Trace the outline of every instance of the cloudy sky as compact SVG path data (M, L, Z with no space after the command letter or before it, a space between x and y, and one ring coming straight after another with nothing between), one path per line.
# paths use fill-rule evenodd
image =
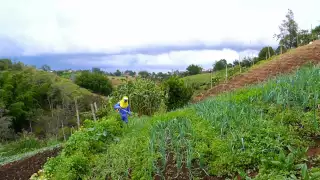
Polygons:
M224 58L230 62L243 56L256 54L259 49L266 45L276 46L277 42L273 38L273 34L278 32L278 26L284 18L289 8L293 10L296 20L301 28L307 29L320 23L320 0L270 0L266 1L250 0L150 0L0 0L0 57L8 57L32 65L40 66L47 63L54 69L91 69L91 67L99 67L108 71L132 69L136 70L167 71L173 69L183 70L191 63L199 64L206 68L210 67L214 61Z

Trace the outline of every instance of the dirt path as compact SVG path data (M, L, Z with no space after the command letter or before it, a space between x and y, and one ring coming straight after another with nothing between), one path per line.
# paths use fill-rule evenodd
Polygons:
M53 157L57 155L60 150L60 148L55 148L54 150L50 150L36 154L32 156L22 160L13 162L2 166L0 166L0 180L28 180L32 175L34 173L38 172L39 168L40 170L44 164L47 160L48 157Z
M274 77L280 74L289 73L297 69L297 68L310 61L314 63L320 63L320 40L316 40L311 44L299 47L293 50L278 57L278 58L268 62L258 67L252 69L245 73L236 76L232 79L227 82L228 83L223 83L219 84L201 95L199 95L194 99L194 103L201 101L207 98L227 91L231 91L236 89L241 88L247 85L254 84L264 81L271 77Z

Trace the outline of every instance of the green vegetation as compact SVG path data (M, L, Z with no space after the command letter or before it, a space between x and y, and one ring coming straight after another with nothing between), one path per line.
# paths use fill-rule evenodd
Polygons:
M188 66L186 70L187 70L188 75L193 75L200 74L203 68L198 65L197 65L192 64Z
M6 59L1 59L0 64L0 142L6 144L1 146L1 163L15 155L20 156L25 153L49 146L51 146L51 142L65 140L71 135L77 125L75 100L77 100L77 107L79 112L84 112L91 111L90 107L90 103L96 102L101 106L104 102L103 97L93 94L89 91L76 85L72 81L59 77L52 73L30 67L20 63L14 63L10 60ZM24 130L32 134L32 137L25 137ZM44 67L45 71L51 68Z
M262 48L258 57L250 58L246 57L241 61L236 60L231 64L224 59L215 62L213 67L214 73L201 73L202 67L193 64L187 67L187 72L150 73L146 71L138 72L139 77L133 80L123 74L133 76L137 73L129 70L122 73L119 69L114 73L103 72L98 68L94 68L90 71L56 71L52 72L50 67L45 65L39 70L5 59L0 61L0 139L12 141L0 146L0 165L61 144L58 142L64 140L63 149L59 156L51 159L44 165L44 169L30 179L46 178L63 180L84 179L150 179L155 177L162 178L195 179L207 176L234 178L239 175L247 179L319 179L320 169L319 163L310 168L306 165L312 160L305 156L309 146L313 144L313 138L319 136L319 99L320 83L319 78L320 66L305 66L292 75L278 77L263 84L249 87L215 97L199 104L187 106L195 90L207 89L248 70L278 57L274 55L307 43L319 32L316 28L311 34L305 30L297 31L298 26L294 21L293 14L290 9L286 19L280 27L280 34L276 36L280 41L279 46L275 51L269 46ZM129 124L124 126L119 116L113 109L113 105L121 99L124 95L128 96L133 115L129 120ZM80 112L80 120L86 119L79 130L74 132L73 126L77 126L77 108ZM109 95L108 100L92 93L88 90L103 95ZM93 107L93 102L99 103L99 111ZM31 131L31 135L18 132ZM91 117L98 120L92 122ZM302 38L297 42L297 36ZM252 174L257 174L254 178Z
M163 90L153 81L149 79L145 79L139 78L134 82L130 81L124 84L118 86L117 90L113 92L111 101L113 105L114 104L117 103L124 96L128 96L131 110L132 111L139 114L140 115L152 115L160 109L163 109L165 112L165 100L166 98Z
M279 41L279 45L280 47L284 47L285 50L289 49L294 48L308 44L310 42L319 38L320 30L319 26L313 29L309 30L302 29L298 30L300 28L294 18L294 14L292 10L288 8L288 11L285 17L285 21L284 19L279 27L279 34L274 34L274 37L278 39ZM277 51L279 52L278 48Z
M167 95L167 100L166 105L168 110L170 111L175 109L180 108L189 103L190 100L193 94L193 90L191 86L187 86L185 82L177 76L173 76L164 82L164 86L165 92Z
M204 73L191 76L187 76L182 78L185 82L188 85L193 87L195 91L195 95L204 91L204 90L208 90L211 86L211 80L210 80L212 77L212 87L226 80L226 70L225 68L223 69L212 73ZM231 67L227 69L227 78L228 80L234 77L234 76L247 71L249 69L245 66L241 67L239 65L237 66ZM241 73L240 71L241 69Z
M263 84L253 86L230 93L224 94L210 100L189 107L165 114L161 113L150 118L137 118L129 120L129 127L119 128L119 120L112 115L97 122L88 121L84 128L71 136L61 155L48 161L45 166L43 175L56 179L104 179L108 177L115 179L125 179L129 176L133 179L149 179L155 176L165 177L169 176L176 177L181 173L191 178L201 177L205 174L228 177L233 177L238 174L245 177L248 172L258 172L256 179L282 179L292 177L315 177L319 173L318 166L307 170L305 153L308 146L312 144L311 137L319 135L319 117L317 113L317 106L320 102L318 95L320 84L318 76L320 70L320 66L306 66L292 75L278 77ZM178 169L170 176L170 167Z
M24 158L37 153L40 151L49 149L53 147L55 147L61 143L54 138L43 140L37 138L34 134L28 133L24 131L21 136L21 138L16 141L0 145L0 165Z
M275 55L275 52L273 48L269 46L262 48L259 53L258 56L259 60L263 60L268 59Z
M106 96L110 95L112 91L112 85L108 78L104 75L103 74L98 72L93 72L85 71L80 74L80 75L76 77L75 82L75 83L81 87L91 90L92 92Z

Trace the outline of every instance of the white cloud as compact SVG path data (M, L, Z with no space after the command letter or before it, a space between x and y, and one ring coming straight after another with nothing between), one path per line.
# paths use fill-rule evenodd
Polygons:
M245 56L257 55L257 51L244 51L239 53L235 51L228 49L221 50L217 50L185 51L174 51L169 53L154 55L139 54L127 55L102 56L97 58L93 58L87 61L82 58L68 58L67 63L74 65L86 66L93 67L100 67L105 68L112 67L116 67L123 70L126 69L132 69L140 71L142 70L163 71L171 70L172 69L185 70L187 66L191 64L195 64L200 65L205 68L210 68L215 60L226 59L230 63L237 59L241 58L241 59Z
M43 53L96 52L116 52L124 48L133 48L138 46L172 44L183 44L194 41L217 45L227 40L241 42L246 44L255 43L276 44L272 37L278 30L278 26L284 18L288 8L292 9L301 28L310 28L311 24L315 25L320 23L316 17L320 17L320 1L316 0L273 0L265 1L243 0L226 0L222 1L202 0L89 0L0 0L0 36L12 39L19 42L23 48L24 55ZM185 65L191 63L206 64L221 58L234 59L239 55L235 52L230 50L215 51L211 50L203 50L199 51L181 51L169 53L170 59L166 53L152 56L144 54L128 55L120 55L112 58L116 60L123 59L121 64L137 58L139 63L149 66L165 65ZM107 61L94 59L89 64L102 63ZM120 66L119 62L112 62Z
M0 34L9 35L14 38L26 37L29 43L27 48L29 53L53 51L63 52L70 51L87 50L91 51L114 50L124 47L160 43L181 43L193 40L203 41L209 43L219 43L224 39L239 40L246 42L262 40L273 43L272 35L277 31L277 27L283 18L288 8L292 8L299 23L304 28L309 28L311 23L315 24L320 12L316 9L320 4L318 0L295 1L291 0L271 0L264 2L249 0L226 0L217 2L210 0L137 0L133 1L123 0L67 0L27 0L1 0L0 13L0 23L1 27Z

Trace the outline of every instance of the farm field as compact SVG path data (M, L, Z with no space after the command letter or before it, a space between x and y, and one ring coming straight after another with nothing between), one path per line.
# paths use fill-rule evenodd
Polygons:
M0 41L0 180L202 180L320 180L320 22L314 14L320 13L314 8L301 8L309 2L277 3L276 10L270 3L236 2L211 4L192 2L175 3L163 2L133 2L125 10L122 3L94 2L77 3L77 9L71 3L51 2L50 6L41 3L23 4L6 4L2 11L7 17L1 21ZM221 14L228 9L238 15L231 18ZM272 11L278 18L267 16ZM26 16L26 9L34 9ZM287 10L286 14L280 13L283 9ZM296 16L292 7L299 12ZM146 15L136 14L143 11ZM231 4L237 8L230 9ZM254 18L255 22L247 21Z
M130 117L128 126L122 126L118 116L115 112L107 113L104 117L100 116L98 121L86 120L80 130L70 136L69 140L61 144L62 148L53 148L46 144L33 148L32 142L28 143L21 142L23 146L32 147L21 152L15 152L10 150L14 145L0 147L0 175L6 179L22 178L26 179L33 174L31 179L97 179L229 179L237 178L241 179L283 179L287 178L296 179L317 179L319 173L319 162L320 142L318 126L320 113L318 96L320 67L305 63L309 61L319 63L319 41L315 41L312 45L303 46L282 55L260 63L239 74L237 67L230 69L233 75L224 83L225 71L220 71L215 74L216 86L204 93L200 102L169 113L160 112L151 117ZM142 81L138 80L134 83L137 89L129 90L134 94L146 88L140 87ZM152 88L160 90L157 86L149 86L149 93L155 93ZM134 106L139 107L144 104L136 99ZM278 76L279 72L292 74ZM155 94L151 94L155 99L160 98ZM300 67L305 64L298 72L295 67ZM42 168L37 175L33 173ZM48 161L47 157L55 157ZM20 173L12 174L13 170ZM263 84L257 84L263 80ZM253 77L258 74L259 78ZM216 87L220 87L218 92ZM24 148L15 148L19 150Z
M39 149L29 152L12 156L10 157L10 161L5 162L5 165L1 165L0 168L0 177L4 179L29 179L35 171L35 169L41 169L41 168L46 161L48 157L51 157L56 156L61 149L61 147L57 145L54 146L48 147L47 147Z
M196 89L194 96L198 96L200 94L205 92L209 89L211 88L211 77L212 79L212 85L213 87L219 84L220 83L225 81L226 77L226 71L225 69L223 70L217 71L211 74L212 73L205 73L194 75L188 76L181 78L188 84L189 84L193 85ZM249 70L247 69L251 69L246 67L241 67L241 72L239 66L235 66L235 67L228 68L227 75L228 75L227 78L229 80L233 77L237 75L245 72Z
M216 95L223 92L227 91L231 91L235 89L244 87L248 84L256 84L264 81L270 78L281 74L288 73L292 72L298 67L310 61L317 63L320 63L320 40L316 40L311 44L299 47L284 54L283 55L277 56L268 61L264 61L249 69L248 71L237 76L233 76L229 82L221 83L209 90L202 94L201 94L194 98L194 102L197 102L207 98L207 97Z
M313 140L319 135L319 113L318 104L320 104L318 92L320 87L320 67L309 65L290 75L280 76L265 83L241 89L220 95L189 107L165 114L160 114L150 118L140 118L130 119L128 127L120 128L116 116L111 116L97 122L87 121L82 130L72 135L59 156L48 161L44 167L45 175L51 179L104 179L108 177L112 179L166 179L227 178L242 176L243 178L264 179L307 178L317 178L320 172L317 156L313 159L310 155L318 150Z

